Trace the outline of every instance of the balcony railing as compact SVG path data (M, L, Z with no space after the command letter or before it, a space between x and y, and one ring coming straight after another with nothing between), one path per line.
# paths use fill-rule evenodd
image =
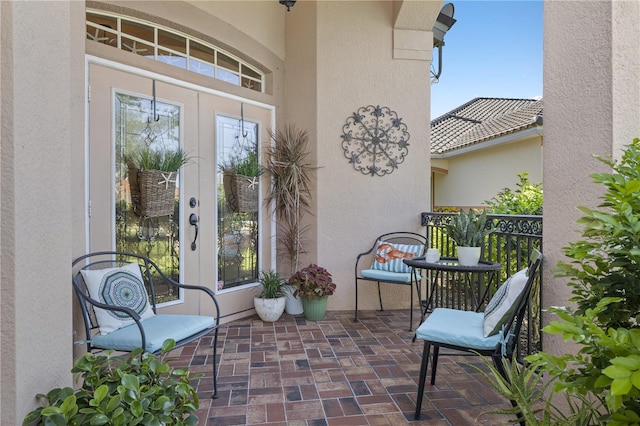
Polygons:
M487 239L482 251L482 259L502 263L502 269L498 278L492 284L487 294L486 303L505 279L526 266L532 249L542 250L542 216L508 215L488 215L488 226L493 226L495 230ZM439 273L431 307L442 307L472 310L476 308L471 294L466 285L461 284L464 277L459 273ZM538 282L532 295L527 316L523 325L521 335L518 340L519 346L518 353L522 355L541 350L541 332L542 268L538 268ZM421 223L425 227L430 247L438 249L442 257L456 257L456 245L443 231L444 226L455 213L422 212ZM431 283L431 276L427 276L427 282ZM481 280L478 288L484 288ZM486 279L481 276L477 279Z

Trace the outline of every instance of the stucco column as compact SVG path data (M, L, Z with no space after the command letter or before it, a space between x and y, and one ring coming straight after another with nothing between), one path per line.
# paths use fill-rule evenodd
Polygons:
M74 142L82 147L84 119L82 97L84 82L83 58L84 46L84 2L43 1L23 2L2 1L0 5L0 87L1 99L0 122L0 252L1 256L0 319L1 356L0 361L0 425L19 425L24 415L35 407L35 393L45 393L52 388L71 385L72 349L72 294L70 289L72 169L82 169L82 163L72 163L71 147Z
M580 205L594 207L600 203L605 190L603 186L594 184L589 174L611 171L607 166L595 160L592 155L606 156L612 154L618 156L622 148L640 135L638 124L640 116L640 86L638 82L640 38L640 5L634 1L620 1L574 2L549 1L544 4L544 93L545 100L544 171L544 248L545 252L543 306L566 305L571 292L564 279L554 279L553 270L559 260L565 260L561 249L570 242L581 239L582 230L575 222L580 215L576 207ZM543 349L556 355L573 350L556 336L544 335ZM545 317L545 323L552 318Z

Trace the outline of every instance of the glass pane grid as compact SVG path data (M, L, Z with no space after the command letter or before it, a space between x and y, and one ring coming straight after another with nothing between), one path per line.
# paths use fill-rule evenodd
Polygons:
M145 21L129 19L118 15L89 9L86 14L87 38L91 40L147 57L236 85L241 85L252 90L263 92L264 75L253 67L247 64L238 58L219 49L201 40L194 39L188 35Z

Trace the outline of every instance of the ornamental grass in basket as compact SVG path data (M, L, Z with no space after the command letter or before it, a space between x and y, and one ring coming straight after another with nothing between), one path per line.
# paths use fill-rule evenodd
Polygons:
M289 280L289 284L296 288L294 296L301 296L310 299L314 297L320 298L325 296L334 295L336 288L336 284L332 281L332 276L326 269L315 264L311 264L306 267L296 272Z
M154 150L147 147L132 152L125 157L128 168L129 181L134 212L140 216L151 217L173 215L176 195L176 180L179 169L191 161L189 156L180 148L172 150Z
M241 155L232 156L218 165L219 170L223 173L223 185L228 208L232 212L258 212L258 195L259 191L258 178L262 173L262 169L259 163L257 153L255 149L249 149Z

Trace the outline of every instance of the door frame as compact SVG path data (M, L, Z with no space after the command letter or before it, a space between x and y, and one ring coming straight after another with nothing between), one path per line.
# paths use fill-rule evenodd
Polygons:
M89 150L90 146L90 125L89 121L90 113L90 92L89 69L92 64L136 75L142 77L173 85L177 87L191 90L219 97L264 109L270 114L271 123L264 123L271 126L271 129L275 129L276 121L276 107L262 102L223 92L219 90L209 88L151 71L138 68L133 66L91 55L85 55L85 92L87 96L85 100L85 142L84 146L85 152L84 174L85 178L84 201L85 216L84 214L85 252L90 249L90 223L89 219L90 207L90 166ZM276 222L275 215L271 215L268 234L262 234L261 239L270 238L269 251L269 264L262 264L260 269L276 269ZM242 312L231 313L227 320L231 320L242 317ZM269 221L265 215L261 215L264 221Z

